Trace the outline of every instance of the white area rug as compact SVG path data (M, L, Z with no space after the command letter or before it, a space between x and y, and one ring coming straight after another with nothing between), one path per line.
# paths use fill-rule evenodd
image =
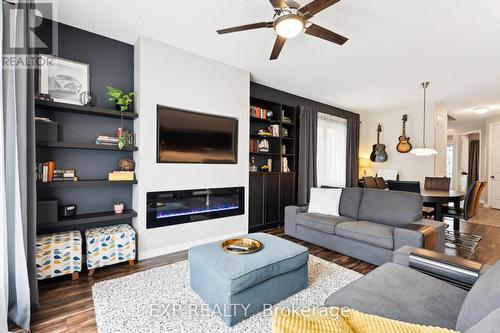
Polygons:
M187 260L119 278L98 283L93 286L93 297L98 328L100 333L131 332L234 332L271 332L271 317L268 312L256 314L230 328L204 304L202 300L189 286L189 277L188 262ZM309 287L277 304L282 307L297 307L322 306L327 297L333 292L361 277L359 273L310 255L309 260Z

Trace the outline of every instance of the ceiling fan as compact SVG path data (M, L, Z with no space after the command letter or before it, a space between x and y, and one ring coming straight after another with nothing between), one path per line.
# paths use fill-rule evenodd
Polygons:
M223 34L262 28L274 28L277 34L273 49L271 53L270 60L277 59L287 39L297 36L305 27L305 33L337 44L342 45L348 40L347 38L315 24L309 22L308 20L321 11L335 4L341 0L314 0L308 4L302 7L295 0L269 0L274 9L275 13L272 22L262 22L244 25L225 29L217 30L217 33Z

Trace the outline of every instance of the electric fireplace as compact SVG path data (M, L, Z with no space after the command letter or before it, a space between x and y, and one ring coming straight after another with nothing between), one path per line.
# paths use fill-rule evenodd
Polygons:
M156 192L147 192L147 229L179 224L244 214L244 187L232 187L230 188L219 188L187 190Z

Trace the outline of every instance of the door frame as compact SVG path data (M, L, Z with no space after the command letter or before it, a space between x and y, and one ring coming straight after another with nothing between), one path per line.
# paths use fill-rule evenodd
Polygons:
M483 149L485 145L484 144L483 134L481 129L476 129L478 130L473 130L464 132L460 132L456 134L458 139L461 139L461 136L467 136L471 134L479 134L479 157L478 166L479 170L478 177L479 181L483 181L485 174L484 176L483 169ZM459 189L460 181L460 172L458 169L458 164L455 163L455 167L456 171L455 176L456 176L456 180L455 184L457 189ZM488 145L490 144L490 140L488 140ZM461 157L457 155L457 159ZM461 151L464 148L462 147ZM490 149L490 147L487 148ZM458 148L457 151L458 153ZM488 172L489 174L489 169ZM489 180L489 175L488 178ZM489 202L489 197L488 200Z
M492 208L493 196L493 187L491 183L492 179L493 159L493 126L497 125L500 126L500 122L493 122L495 123L490 123L488 129L488 206Z

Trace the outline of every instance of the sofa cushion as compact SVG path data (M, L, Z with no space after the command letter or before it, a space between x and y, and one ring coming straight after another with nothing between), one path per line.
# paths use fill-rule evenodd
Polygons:
M488 314L488 315L466 331L464 333L498 333L500 325L500 307Z
M417 193L369 189L365 189L361 201L358 219L396 226L402 226L418 220L422 218L422 212L423 200L421 195Z
M467 293L466 291L450 284L406 267L392 263L388 263L379 267L360 279L333 293L325 302L326 306L348 307L366 313L402 321L424 325L429 325L454 329L460 308Z
M358 241L386 249L393 249L394 242L393 235L394 227L367 221L356 221L352 222L343 222L337 225L335 229L335 235Z
M494 310L500 307L500 260L495 265L488 270L478 279L469 292L460 311L456 327L460 331L465 331L476 324Z
M350 188L343 188L341 197L340 201L339 212L341 216L346 216L354 219L358 219L359 208L361 200L363 193L363 189L358 187L354 187Z
M333 216L321 214L313 213L299 213L296 217L296 223L304 227L314 230L329 234L335 234L335 226L340 223L348 221L355 221L349 217L343 216Z

